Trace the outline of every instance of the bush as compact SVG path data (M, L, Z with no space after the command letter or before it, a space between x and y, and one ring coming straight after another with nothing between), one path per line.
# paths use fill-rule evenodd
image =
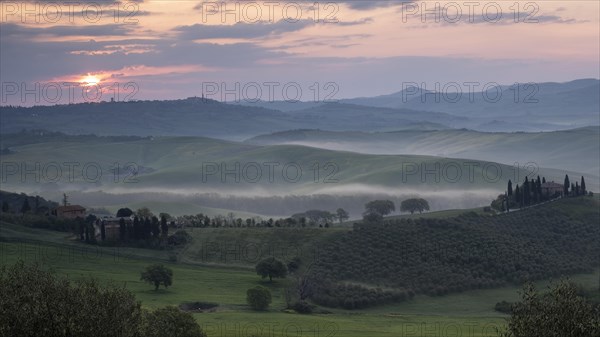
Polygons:
M149 312L145 314L145 317L142 336L147 337L163 337L167 336L186 337L206 337L206 335L190 313L180 311L178 308L171 306L158 309L153 312Z
M247 302L252 308L252 309L261 311L267 309L270 304L272 300L270 291L266 287L258 286L247 290Z
M199 312L209 311L219 306L219 304L218 303L208 302L185 302L181 304L180 303L179 308L184 311Z
M268 258L261 261L256 265L255 269L257 274L264 278L268 277L271 282L273 278L285 278L288 271L286 265L282 262L274 258Z
M525 336L529 337L554 336L588 336L593 337L600 336L600 312L583 298L577 295L577 287L564 281L551 288L549 293L540 295L530 283L526 285L522 294L522 301L515 304L512 308L512 314L508 321L508 331L502 335L508 337L516 337Z
M5 267L0 269L0 336L54 336L109 337L113 336L130 337L138 336L142 321L142 312L140 304L126 288L104 286L93 280L78 281L74 283L67 279L59 278L35 265L25 265L22 261L9 268Z
M156 290L158 290L159 286L162 285L166 288L172 284L172 280L173 274L172 269L168 268L161 264L156 264L147 267L145 271L141 273L141 280L154 285Z
M166 336L189 337L207 337L190 313L182 312L173 306L150 312L141 309L141 305L130 291L122 287L103 285L92 279L74 282L43 270L37 265L26 265L21 261L12 266L0 268L0 336L67 336L90 337L162 337Z
M512 312L512 303L505 301L500 302L496 303L495 308L495 310L502 313L509 314Z
M180 230L176 232L173 235L168 238L168 244L170 245L177 246L184 245L192 241L192 236L189 234L184 230Z
M304 314L311 314L313 311L314 307L307 302L305 301L297 301L292 305L292 309L294 309L297 313Z

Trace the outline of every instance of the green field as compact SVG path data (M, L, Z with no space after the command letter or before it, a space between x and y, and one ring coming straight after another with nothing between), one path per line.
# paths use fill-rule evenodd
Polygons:
M197 253L205 242L234 242L259 243L280 247L294 243L307 250L319 244L321 239L347 229L324 231L313 229L301 229L285 235L282 229L269 229L264 231L243 229L193 229L194 244L179 252L181 259L177 264L168 261L169 252L127 248L98 247L82 244L72 240L67 234L33 229L2 223L0 229L0 261L3 266L21 259L29 263L41 263L43 267L75 279L90 277L127 287L142 303L144 307L153 308L190 301L219 302L219 308L214 312L193 314L211 337L234 336L346 336L350 337L359 336L494 336L494 327L503 326L506 316L493 310L495 303L504 300L513 301L518 299L518 287L477 290L437 297L420 295L407 302L361 310L327 309L308 316L284 312L285 305L282 288L286 281L264 282L253 272L251 261L211 261L199 259ZM174 283L166 290L154 291L152 286L141 282L138 277L145 266L158 260L174 270ZM254 312L245 304L245 290L259 284L269 287L273 295L273 302L268 312ZM600 270L592 274L575 275L571 279L590 289L597 289ZM548 282L538 282L540 287Z
M106 255L88 254L87 258L79 250L63 247L62 256L57 256L56 246L2 242L2 264L10 264L22 259L30 263L38 262L46 267L73 278L92 277L126 287L141 301L144 307L153 308L169 305L177 305L186 301L207 301L220 303L217 312L194 314L197 320L211 336L234 336L234 330L239 329L238 335L251 336L244 332L258 327L264 331L256 336L286 336L285 329L290 336L295 329L302 329L304 335L313 336L316 328L319 336L412 336L420 336L432 331L441 334L452 329L460 328L464 336L492 336L491 329L483 333L486 328L503 325L505 316L494 311L494 304L502 300L518 300L518 287L473 291L441 297L418 296L413 300L399 304L358 311L333 310L327 314L300 315L282 312L285 307L281 289L282 281L276 282L272 285L262 282L252 270L219 267L195 266L165 263L175 271L173 287L155 292L150 285L139 282L139 272L154 259L115 257L109 249ZM245 290L259 284L268 286L274 295L270 311L257 313L250 310L245 303ZM596 287L599 275L598 271L592 275L577 275L571 279L590 288ZM466 335L466 329L473 329L474 334ZM271 329L275 334L268 334L264 329ZM82 250L91 249L81 245Z

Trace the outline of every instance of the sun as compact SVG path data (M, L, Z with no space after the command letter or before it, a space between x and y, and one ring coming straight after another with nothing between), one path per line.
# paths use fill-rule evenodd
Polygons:
M85 86L90 86L99 84L100 80L97 76L88 74L88 75L83 78L80 82L81 83Z

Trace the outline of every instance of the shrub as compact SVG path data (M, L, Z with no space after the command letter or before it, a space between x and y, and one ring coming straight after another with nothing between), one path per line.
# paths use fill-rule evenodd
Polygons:
M314 307L307 302L305 301L297 301L292 305L292 309L294 309L297 313L304 314L311 314L313 311Z
M267 309L270 304L272 300L270 291L266 287L258 286L247 290L247 302L252 308L252 309L261 311Z
M502 313L509 314L512 312L512 303L505 301L500 302L496 303L495 308L495 310Z

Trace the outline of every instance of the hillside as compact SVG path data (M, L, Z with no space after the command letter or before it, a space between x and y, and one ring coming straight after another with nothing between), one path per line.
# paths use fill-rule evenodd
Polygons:
M405 300L411 293L425 293L431 295L441 295L473 289L490 288L559 276L591 271L599 265L600 241L600 204L597 199L587 197L562 200L521 211L495 216L467 214L454 218L434 219L430 218L390 220L380 224L357 224L353 231L339 235L321 249L314 278L320 280L313 296L314 300L324 305L351 308L364 307L383 300L392 302ZM377 292L377 300L370 295L375 287L386 290Z
M124 140L99 137L64 136L58 139L53 134L46 142L44 136L38 136L37 142L9 147L11 153L0 155L7 174L2 189L36 193L59 201L62 191L70 191L74 201L91 206L113 206L135 202L186 202L197 199L196 205L242 212L284 216L314 208L334 210L342 206L357 218L360 214L366 201L384 197L396 200L412 195L421 195L429 200L433 210L472 207L485 205L505 188L507 180L520 181L531 172L524 168L484 161L430 156L406 155L370 155L351 152L317 149L295 145L262 146L197 137L156 137ZM582 174L570 171L540 168L537 173L549 180L561 181L566 173L576 177ZM39 168L22 180L21 164L30 169L35 168L37 162ZM589 189L596 190L595 176L588 176ZM99 192L113 194L113 198L100 195L98 199L90 197ZM2 137L2 144L11 144L11 134ZM141 197L121 198L123 194L139 194ZM73 173L62 163L74 163ZM90 193L86 199L81 192Z
M600 109L600 81L596 79L581 79L562 83L548 82L514 85L501 85L497 91L492 83L486 92L482 92L485 82L471 89L464 84L458 88L451 86L445 89L441 87L447 83L441 83L438 89L432 84L422 88L416 87L417 83L405 84L403 90L391 94L378 96L341 99L337 102L340 106L352 106L356 109L361 109L367 114L377 108L393 110L417 111L426 116L430 112L442 113L453 117L452 121L434 118L426 120L457 128L466 128L488 132L505 132L522 131L531 132L561 130L600 124L598 113ZM296 103L279 102L268 102L246 103L246 106L273 108L300 116L308 112L307 117L316 115L321 117L330 112L332 103L301 102ZM358 127L344 131L372 131L367 127ZM323 127L319 124L319 129L336 130L328 127ZM337 115L343 119L345 115Z
M586 127L571 130L529 133L522 132L508 133L497 132L489 133L463 129L457 130L406 130L391 132L370 133L366 132L335 132L316 130L296 130L276 133L254 137L246 141L250 144L267 145L288 144L301 145L333 150L349 151L373 154L416 154L464 158L493 161L506 164L534 162L541 167L572 170L597 176L600 171L600 154L597 150L597 146L600 142L600 127Z
M480 91L482 87L476 88L470 98L468 87L462 87L462 94L455 102L455 95L449 92L446 98L436 101L434 93L436 88L432 85L424 90L417 88L411 88L389 95L367 98L361 98L342 100L342 102L368 106L391 108L400 108L442 112L479 120L479 126L475 128L482 131L509 131L518 130L525 131L554 130L578 126L593 125L598 125L600 121L598 114L600 110L600 81L596 79L583 79L562 83L546 82L542 83L524 84L508 86L501 86L501 96L497 99L493 99L496 92L492 88L489 92L490 99ZM494 120L499 120L507 123L502 129L491 129L484 125Z
M106 102L47 106L22 107L0 106L0 133L15 133L24 129L29 130L42 129L73 134L92 134L109 136L199 136L235 140L239 140L266 133L297 128L312 128L318 123L319 127L332 130L354 130L387 131L392 124L397 128L412 128L422 123L429 124L434 118L436 128L447 128L444 123L466 121L466 118L457 118L446 114L425 112L403 109L393 109L366 107L348 104L333 104L292 113L288 113L261 107L253 107L222 103L208 99L190 98L181 100L159 101Z

